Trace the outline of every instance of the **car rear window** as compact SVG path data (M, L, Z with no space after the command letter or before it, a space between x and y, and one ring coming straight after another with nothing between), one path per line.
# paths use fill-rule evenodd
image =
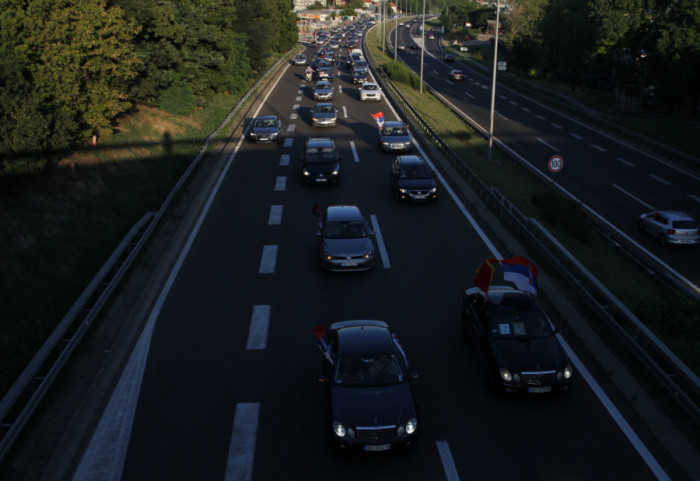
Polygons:
M673 220L672 225L674 229L698 229L697 225L694 221L690 220L677 220L679 221L674 221Z

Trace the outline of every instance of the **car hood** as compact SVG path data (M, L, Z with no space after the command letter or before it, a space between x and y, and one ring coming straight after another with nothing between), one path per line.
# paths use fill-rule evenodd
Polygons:
M316 118L334 118L336 117L336 113L334 112L313 112L313 117Z
M304 167L305 167L307 171L313 174L328 174L335 170L339 168L338 164L334 162L314 162L312 163L305 163Z
M514 372L533 371L562 370L568 360L554 335L547 337L527 340L511 339L500 339L494 338L490 339L491 346L499 366L506 367Z
M258 135L270 135L275 134L279 132L279 129L276 127L253 127L252 132Z
M335 257L350 256L354 257L363 255L373 249L373 244L370 237L366 237L362 238L342 239L332 239L324 238L323 243L323 248L325 252Z
M402 383L395 385L380 387L348 387L332 386L331 393L333 419L337 420L349 426L376 426L399 425L405 423L410 417L416 417L416 411L409 383Z
M316 88L315 91L316 93L325 94L332 93L333 89L331 88Z
M428 190L433 189L436 185L434 179L430 178L424 179L399 179L399 186L406 189L413 190Z

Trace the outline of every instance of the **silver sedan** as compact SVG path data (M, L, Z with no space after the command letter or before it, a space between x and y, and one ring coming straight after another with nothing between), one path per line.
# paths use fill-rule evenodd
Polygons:
M674 245L697 245L700 241L700 229L695 221L686 213L679 211L654 211L640 216L639 225L640 230L649 234L656 238L661 245L673 244Z

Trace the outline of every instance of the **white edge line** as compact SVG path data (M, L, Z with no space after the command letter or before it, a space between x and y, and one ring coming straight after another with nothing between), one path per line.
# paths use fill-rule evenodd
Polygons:
M447 481L459 481L460 479L450 450L447 441L443 440L437 440L436 443Z
M376 215L372 214L370 217L372 222L373 229L382 260L384 268L388 269L391 267L387 251L381 233Z

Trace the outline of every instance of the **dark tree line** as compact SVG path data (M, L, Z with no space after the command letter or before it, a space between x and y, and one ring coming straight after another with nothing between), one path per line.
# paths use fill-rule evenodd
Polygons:
M699 99L697 86L700 82L700 0L519 0L515 2L500 1L508 6L501 14L501 37L509 63L509 68L569 82L573 88L584 85L596 88L609 88L616 89L635 84L648 96L653 95L656 103L670 113L679 106L686 106L696 116ZM476 27L484 26L484 7L470 0L448 7L442 13L442 20L448 29L470 22ZM495 8L489 7L489 19L495 19Z
M177 114L188 114L196 105L203 105L216 93L241 91L268 63L269 59L293 47L297 41L296 17L290 0L160 0L156 2L137 0L0 0L0 175L37 171L50 161L50 153L82 144L93 135L109 132L117 118L139 104L159 107Z

